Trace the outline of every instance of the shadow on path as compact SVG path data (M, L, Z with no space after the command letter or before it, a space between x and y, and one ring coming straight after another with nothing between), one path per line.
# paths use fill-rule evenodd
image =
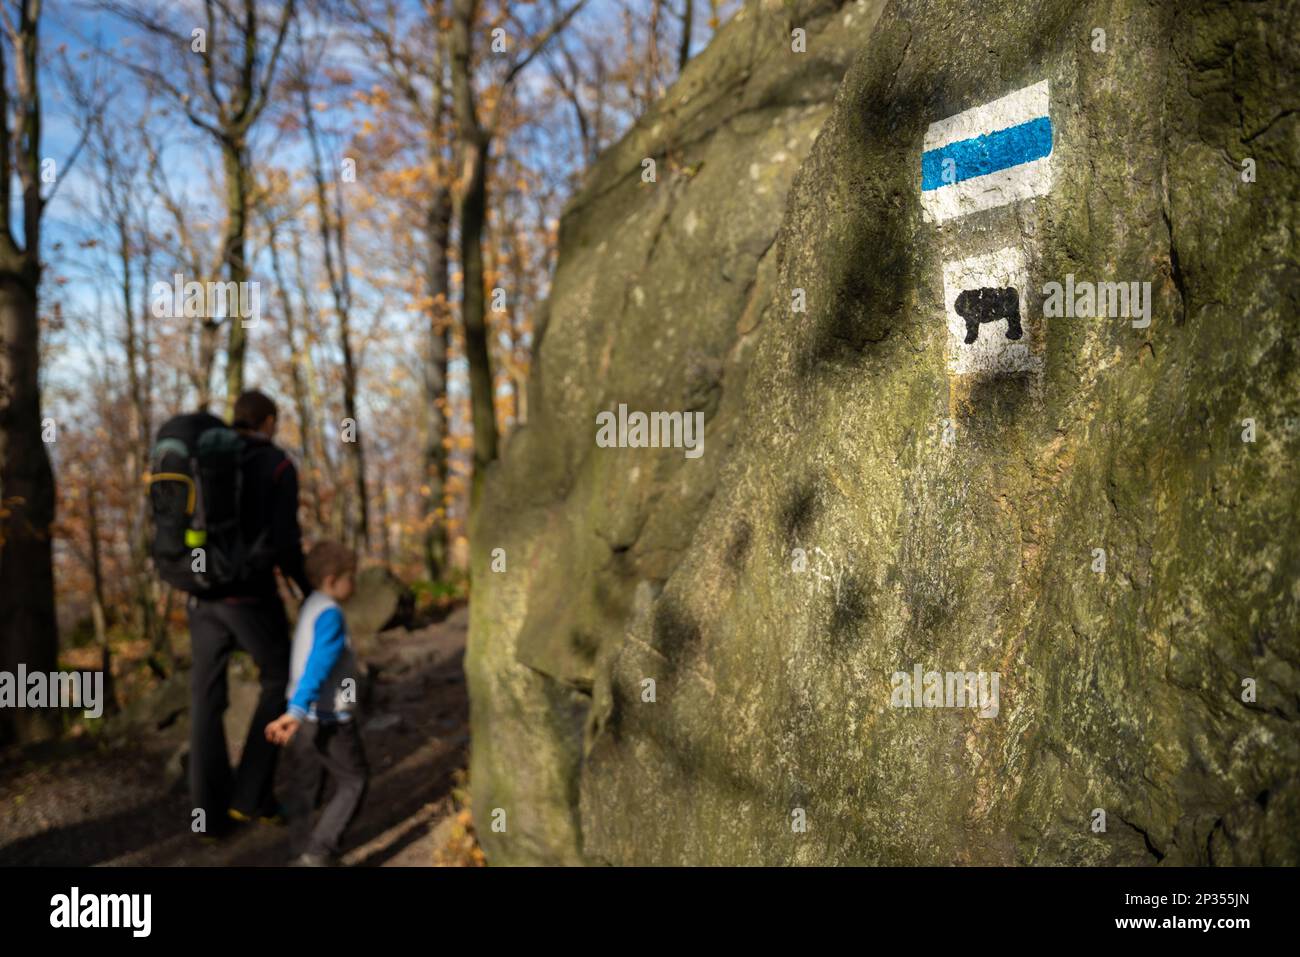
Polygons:
M165 757L142 747L111 751L88 751L47 761L34 761L6 772L0 785L0 803L13 805L0 824L0 865L277 865L287 862L285 829L249 824L214 846L203 845L189 832L190 806L182 787L167 791ZM411 633L396 631L381 636L366 661L379 670L369 710L362 716L363 740L371 770L370 789L360 815L349 831L345 861L356 866L383 866L400 857L403 863L432 863L432 847L424 847L436 822L453 811L450 796L454 771L467 765L468 702L462 665L468 611L462 608L446 620ZM10 839L5 832L20 828L25 832Z

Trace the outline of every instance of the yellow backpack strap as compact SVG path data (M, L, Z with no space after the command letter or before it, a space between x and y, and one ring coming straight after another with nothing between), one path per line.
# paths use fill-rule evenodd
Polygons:
M148 473L144 476L146 487L151 486L154 482L165 481L178 481L184 483L187 487L187 500L186 515L192 515L194 510L196 498L196 491L195 484L191 477L182 473L164 472L162 473Z

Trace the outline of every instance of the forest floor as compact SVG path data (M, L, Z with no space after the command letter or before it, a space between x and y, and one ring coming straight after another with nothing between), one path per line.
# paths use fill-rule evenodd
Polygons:
M282 865L288 860L285 828L250 823L214 845L202 844L190 830L191 806L175 754L183 741L184 722L175 731L141 735L127 744L88 743L40 754L8 755L0 767L0 865ZM468 702L462 665L468 618L463 606L441 622L410 632L397 630L380 635L361 656L375 678L368 709L362 718L363 741L371 771L370 788L360 815L349 830L343 863L354 866L418 866L481 863L461 789L468 751ZM242 746L257 688L249 679L232 676L227 731L233 751Z

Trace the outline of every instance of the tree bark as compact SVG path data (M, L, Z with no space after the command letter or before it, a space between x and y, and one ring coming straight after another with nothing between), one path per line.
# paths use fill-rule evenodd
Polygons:
M312 503L317 526L322 527L324 523L321 496L313 445L316 428L304 375L304 355L311 345L302 343L299 334L299 321L289 294L279 252L279 233L267 215L267 241L279 299L284 312L286 336L290 354L290 374L292 391L299 424L300 436L301 472Z
M320 381L313 358L312 345L319 337L321 326L318 312L313 304L304 270L300 242L293 243L294 257L294 274L296 287L303 309L302 315L305 339L304 347L299 355L303 363L309 406L313 409L322 410L322 418L327 417L326 404L320 389ZM343 516L343 510L337 503L336 497L331 497L328 524L324 518L325 507L324 488L320 489L321 529L329 528L333 536L340 539L346 537L346 523ZM338 467L324 436L323 425L316 430L317 456L322 474L333 476Z
M10 31L9 44L15 55L16 95L10 99L5 44L0 43L0 183L6 184L0 192L0 670L14 672L21 662L30 671L53 671L57 666L58 641L52 560L52 529L55 512L55 484L49 456L42 435L38 293L41 271L39 255L43 205L39 175L41 127L38 44L39 0L22 0L19 23ZM0 743L32 740L58 731L59 723L52 710L0 709ZM12 230L11 180L16 169L22 184L22 247L18 245Z
M527 50L508 67L487 123L480 122L474 94L472 41L479 0L453 0L450 44L453 109L457 126L461 180L458 194L457 211L460 228L460 254L462 270L462 322L469 370L474 447L470 503L471 513L477 507L487 466L498 456L498 438L495 418L494 387L486 323L482 240L487 208L487 172L492 141L513 81L582 8L587 0L576 0L532 40Z
M457 213L460 229L459 251L462 269L462 320L470 383L473 438L473 472L471 488L471 509L476 507L487 467L497 456L498 441L494 406L493 383L486 329L482 241L486 212L486 171L491 138L480 126L473 88L472 67L472 37L477 11L477 0L454 0L451 45L453 100L460 144L462 184L458 194Z
M379 525L377 530L380 538L380 557L384 567L392 569L392 559L390 527L388 505L388 490L381 474L377 498Z
M448 462L446 444L448 429L446 401L448 355L450 279L449 272L452 208L450 192L444 183L435 186L426 219L428 254L426 269L426 285L430 303L428 360L425 366L424 386L427 415L427 430L424 453L424 476L428 491L423 502L426 524L423 540L423 557L426 575L430 581L438 581L444 576L448 559L446 508L445 500Z
M141 374L141 364L147 357L147 346L138 328L147 322L147 312L136 315L133 276L133 243L130 218L130 199L117 190L132 183L131 175L117 166L110 152L112 148L104 137L106 211L113 221L118 245L119 280L125 326L124 340L131 418L127 460L128 487L137 487L146 469L151 443L151 420L147 376ZM127 509L130 588L139 632L154 653L161 651L152 575L149 565L149 538L144 496L134 494L129 497Z
M101 651L101 668L104 676L103 683L104 715L114 714L118 710L112 670L112 659L107 632L98 515L97 492L92 481L87 490L88 526L92 580L92 616L95 632L96 641Z
M52 561L52 528L55 512L55 485L49 457L42 435L42 418L39 382L38 265L29 259L17 269L8 255L0 257L0 329L3 335L3 351L0 355L0 479L0 635L0 670L14 674L21 663L30 672L56 670L58 645ZM0 708L0 742L31 741L56 732L59 724L52 711Z
M324 263L334 303L340 349L343 362L343 403L345 419L351 421L352 440L347 442L353 462L354 493L357 497L355 522L351 530L353 542L363 552L368 551L370 542L369 506L367 491L364 447L357 411L357 390L358 374L351 342L350 319L350 281L346 253L346 226L341 198L337 191L333 211L329 201L327 185L310 96L310 88L305 78L300 87L305 126L312 152L312 174L314 182Z
M516 224L512 234L511 266L514 277L514 295L511 299L510 320L511 356L510 373L514 399L514 421L512 429L517 430L526 420L526 362L520 357L526 355L523 343L525 329L524 302L534 303L533 291L526 259L527 245L522 214L516 218Z
M241 295L248 278L246 231L250 199L252 191L252 175L247 148L242 136L224 136L221 143L226 195L226 220L222 256L228 280L235 284ZM225 413L227 420L232 420L235 402L244 390L244 370L247 341L247 330L237 308L226 320L228 325L227 360L225 373L226 403ZM207 317L211 322L216 317Z
M690 52L694 14L694 7L693 0L684 0L684 9L682 15L682 28L678 59L678 69L679 75L685 67L690 58Z

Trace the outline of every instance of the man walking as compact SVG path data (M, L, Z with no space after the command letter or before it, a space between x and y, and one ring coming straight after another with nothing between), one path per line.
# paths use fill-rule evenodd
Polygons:
M190 770L191 792L195 808L204 809L207 836L218 837L230 829L232 821L278 820L281 815L272 789L278 749L265 739L263 728L280 715L284 705L290 653L288 622L274 574L275 566L306 595L312 591L305 574L298 514L298 476L286 453L272 443L277 421L276 403L259 391L247 391L237 399L233 425L245 441L241 459L240 517L243 542L260 544L266 559L255 564L247 579L203 597L191 596L188 607L192 648ZM227 667L230 656L238 647L249 654L259 670L260 696L237 770L230 767L223 718L228 702Z

